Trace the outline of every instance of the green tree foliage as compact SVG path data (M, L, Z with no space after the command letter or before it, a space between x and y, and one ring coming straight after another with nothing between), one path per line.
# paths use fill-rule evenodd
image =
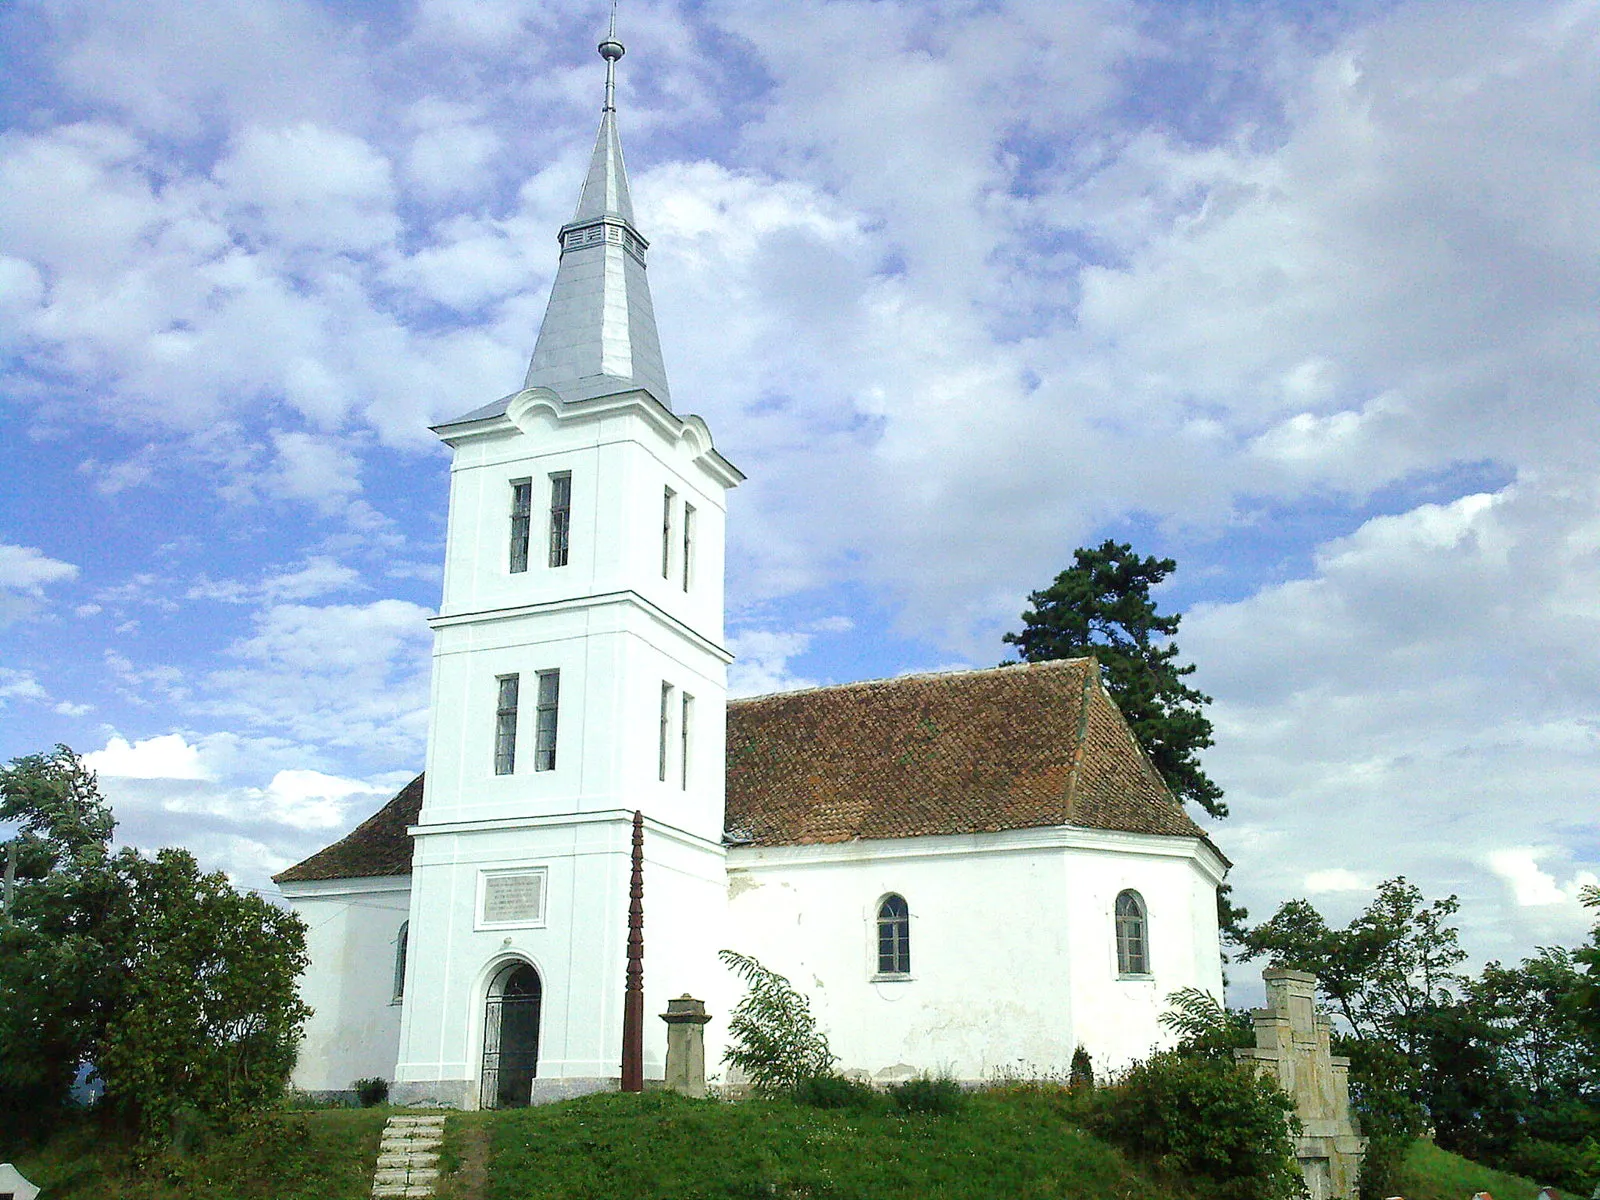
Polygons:
M1253 1023L1248 1013L1228 1009L1211 994L1197 987L1186 987L1166 996L1168 1007L1158 1019L1162 1026L1177 1034L1180 1040L1176 1049L1187 1054L1232 1059L1234 1049L1255 1046Z
M18 822L18 884L10 917L0 932L0 1124L10 1117L39 1133L59 1115L79 1065L92 1062L105 1085L108 1107L152 1143L181 1107L225 1116L281 1094L308 1011L295 995L295 980L305 966L304 929L298 918L257 898L237 893L220 873L203 874L187 852L167 849L148 859L131 849L111 850L115 821L90 772L67 747L18 759L0 770L0 819Z
M294 1063L301 1030L310 1012L297 998L295 982L307 964L303 926L296 916L253 895L238 894L221 873L203 873L187 851L164 848L152 861L130 856L124 863L133 896L134 936L127 947L128 981L119 1010L107 1023L94 1057L110 1102L150 1141L166 1128L174 1112L185 1105L209 1114L228 1114L265 1105L280 1096Z
M1470 980L1457 970L1464 957L1452 921L1458 905L1455 897L1430 902L1402 877L1382 883L1372 903L1344 929L1330 927L1308 901L1292 900L1241 939L1248 958L1266 954L1275 965L1316 972L1322 994L1343 1023L1335 1049L1351 1058L1352 1104L1371 1142L1363 1174L1363 1196L1391 1196L1393 1175L1416 1133L1429 1124L1439 1145L1495 1166L1537 1176L1547 1182L1586 1194L1600 1179L1600 1032L1587 1023L1590 979L1585 962L1600 962L1600 929L1593 950L1543 949L1514 968L1492 963Z
M1316 973L1321 992L1357 1038L1381 1037L1414 1058L1420 1047L1430 1015L1460 995L1466 980L1454 970L1464 959L1456 928L1449 922L1459 907L1456 896L1427 903L1420 890L1402 876L1381 883L1374 901L1344 929L1332 929L1306 900L1287 901L1270 920L1245 932L1241 940L1244 959L1268 955L1271 965Z
M1023 630L1003 635L1024 661L1033 662L1094 655L1101 665L1107 689L1128 722L1138 742L1174 793L1217 818L1227 814L1222 791L1201 769L1198 753L1212 744L1212 727L1203 710L1211 698L1184 682L1197 668L1179 662L1179 649L1174 641L1182 615L1160 615L1149 592L1177 568L1174 560L1137 556L1129 544L1108 540L1095 549L1077 548L1074 565L1061 572L1047 589L1030 593L1029 608L1022 613Z
M721 950L718 957L746 984L746 992L731 1012L728 1027L730 1043L723 1060L746 1074L756 1091L767 1094L793 1090L805 1080L830 1074L836 1061L824 1033L818 1028L807 998L792 986L787 978L763 966L758 960L731 950Z
M1294 1153L1299 1130L1292 1101L1273 1081L1260 1077L1251 1066L1225 1058L1168 1050L1133 1065L1109 1085L1076 1093L1079 1114L1088 1130L1122 1148L1133 1157L1183 1181L1200 1200L1295 1200L1303 1195L1303 1181Z

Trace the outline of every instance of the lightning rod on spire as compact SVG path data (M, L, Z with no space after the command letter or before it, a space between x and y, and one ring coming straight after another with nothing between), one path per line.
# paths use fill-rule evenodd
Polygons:
M607 71L603 112L615 112L615 62L625 54L625 48L615 37L616 14L617 0L612 0L609 31L606 39L599 44L598 51L607 62Z

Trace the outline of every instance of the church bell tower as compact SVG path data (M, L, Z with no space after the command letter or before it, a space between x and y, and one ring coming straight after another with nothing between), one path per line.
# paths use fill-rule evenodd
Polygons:
M637 229L615 116L615 68L625 48L610 36L598 48L606 63L605 100L594 151L573 218L559 230L559 266L522 390L435 428L453 453L443 594L435 634L425 793L414 837L409 943L411 970L402 1016L395 1099L494 1107L610 1086L619 1075L632 815L645 814L645 1012L664 1012L667 997L711 987L727 889L722 849L727 651L722 647L725 496L744 476L715 450L705 422L672 410L646 273L648 242ZM662 1076L665 1030L646 1024L645 1076Z

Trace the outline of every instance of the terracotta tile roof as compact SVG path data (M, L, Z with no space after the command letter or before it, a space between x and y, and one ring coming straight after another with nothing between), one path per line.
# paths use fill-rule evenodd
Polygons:
M422 802L424 777L420 774L379 810L342 839L273 877L274 882L298 882L367 877L409 875L412 870L412 841L406 830L417 821Z
M1104 688L1093 660L1085 658L964 672L917 675L731 701L728 706L726 827L740 844L781 845L982 832L1057 825L1207 839L1149 764ZM280 882L410 873L410 842L404 828L417 820L422 794L421 775L380 811L339 842L275 877Z
M920 675L774 695L729 703L727 749L727 827L741 840L776 845L980 832L1066 824L1128 832L1203 837L1148 763L1100 682L1094 660L1084 658L966 672Z

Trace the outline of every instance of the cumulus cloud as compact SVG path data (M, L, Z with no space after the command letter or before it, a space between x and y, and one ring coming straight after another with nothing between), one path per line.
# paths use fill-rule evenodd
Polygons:
M189 744L181 733L172 733L132 742L113 734L103 749L83 754L83 763L98 774L133 779L163 779L204 780L211 777L201 764L199 748Z

